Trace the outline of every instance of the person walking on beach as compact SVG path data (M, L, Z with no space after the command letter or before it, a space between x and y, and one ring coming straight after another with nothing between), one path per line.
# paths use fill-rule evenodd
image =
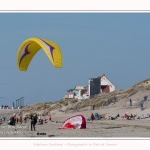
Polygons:
M24 119L24 123L26 123L27 119L25 115Z
M132 106L132 100L130 98L130 106Z
M93 107L93 110L95 110L95 105L91 106Z
M143 109L143 103L141 103L140 106L141 112Z
M31 132L32 130L33 128L35 132L35 117L32 113L30 117L31 121Z

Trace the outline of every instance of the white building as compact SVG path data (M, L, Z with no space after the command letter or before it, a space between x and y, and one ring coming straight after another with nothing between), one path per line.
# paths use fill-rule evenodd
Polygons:
M102 93L107 93L111 92L115 90L115 85L104 75L100 76L96 77L98 78L90 78L88 82L89 95L91 96L94 95Z
M96 95L102 93L107 93L111 92L115 90L115 85L104 75L100 76L99 76L95 78L90 78L88 81L88 86L75 86L75 88L73 89L68 90L66 95L65 95L64 99L81 99L79 100L85 99L89 99L91 96Z
M99 92L109 92L107 93L114 91L116 87L115 86L105 75L103 75L99 78L101 78L101 91Z

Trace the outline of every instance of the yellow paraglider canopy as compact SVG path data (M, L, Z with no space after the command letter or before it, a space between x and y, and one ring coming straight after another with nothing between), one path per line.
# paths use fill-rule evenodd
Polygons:
M33 37L34 38L30 38L24 41L20 46L17 53L17 66L20 71L26 71L32 59L37 52L41 49L43 49L53 66L57 68L62 68L62 56L61 51L59 47L56 43L45 39Z

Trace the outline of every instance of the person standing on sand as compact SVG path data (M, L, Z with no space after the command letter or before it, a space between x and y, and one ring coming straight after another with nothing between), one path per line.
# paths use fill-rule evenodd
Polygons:
M51 121L52 117L50 113L49 117L49 121Z
M10 125L14 125L15 127L16 121L16 114L14 113L12 117L10 119Z
M95 110L95 105L91 106L93 107L93 110Z
M34 124L36 125L38 118L37 114L35 114L34 117Z
M130 98L130 106L132 106L132 100Z
M32 113L30 117L31 121L31 132L32 130L33 128L35 132L35 117Z
M28 122L27 121L27 117L25 115L24 119L24 123Z
M16 117L17 119L16 113L13 114L14 118L14 122L16 125Z

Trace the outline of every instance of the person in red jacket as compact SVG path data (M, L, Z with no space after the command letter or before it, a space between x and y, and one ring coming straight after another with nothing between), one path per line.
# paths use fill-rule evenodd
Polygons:
M95 118L93 113L91 113L91 120L93 121Z

